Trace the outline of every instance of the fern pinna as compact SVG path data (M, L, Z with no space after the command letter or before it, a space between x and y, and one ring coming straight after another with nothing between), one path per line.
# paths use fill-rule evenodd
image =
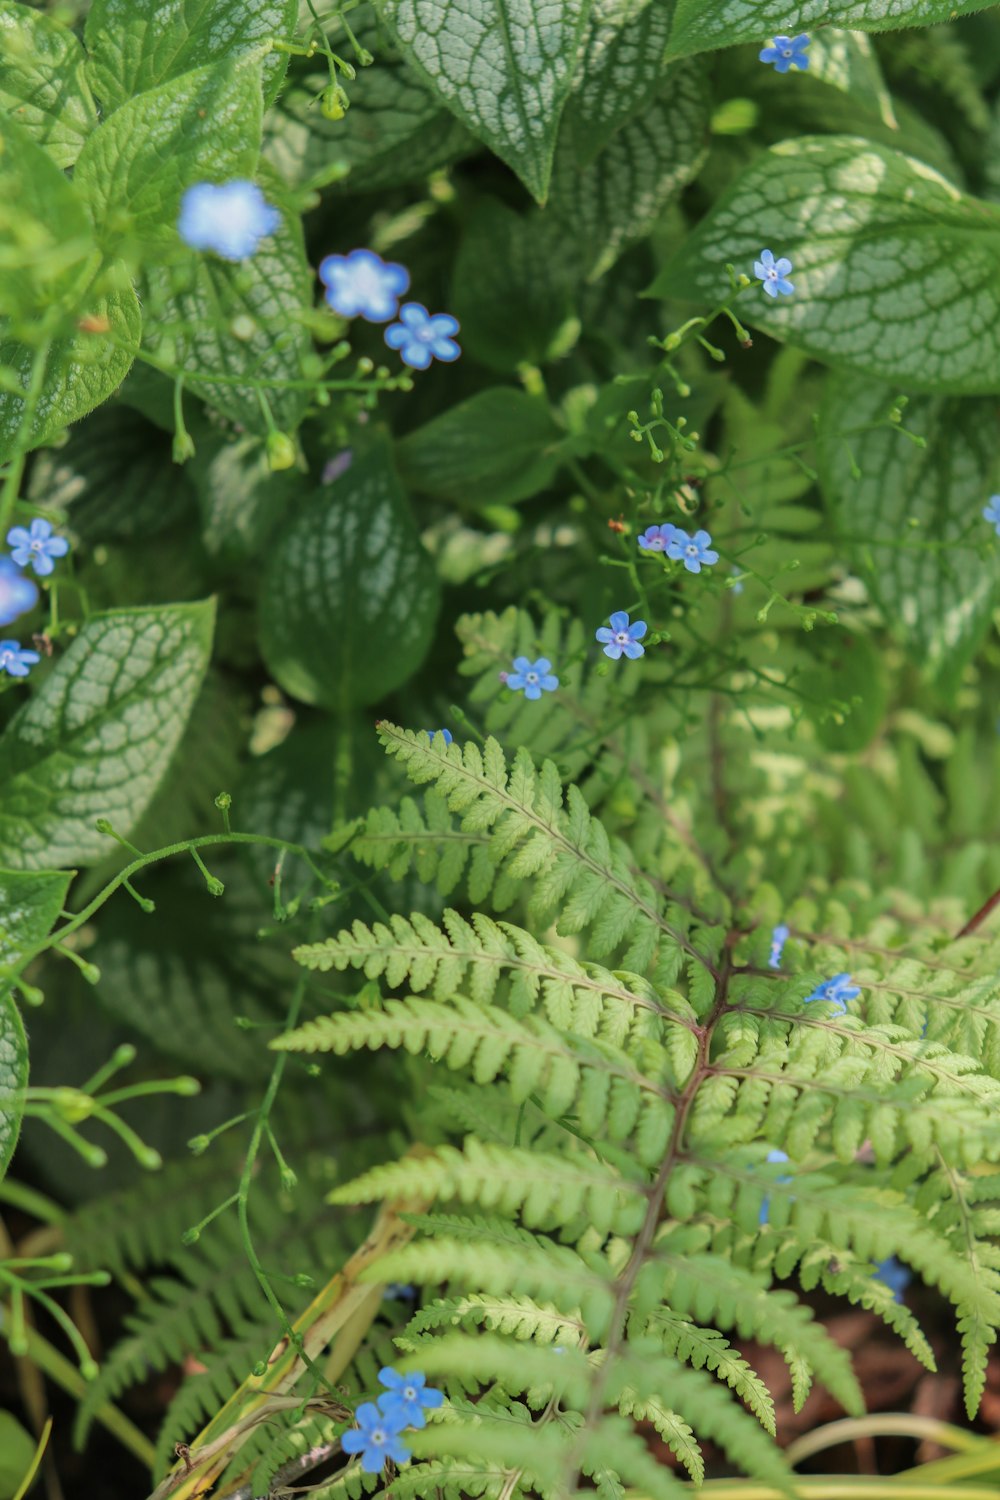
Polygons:
M692 1479L704 1473L698 1438L711 1439L740 1471L787 1489L770 1394L737 1346L750 1337L775 1345L787 1361L797 1404L818 1378L850 1413L862 1406L851 1364L794 1290L821 1287L878 1313L930 1369L934 1356L913 1315L876 1271L893 1256L954 1303L963 1345L966 1404L975 1412L1000 1311L1000 1257L993 1244L1000 1196L1000 1024L996 946L975 934L952 941L863 897L819 892L782 907L755 860L701 845L676 807L642 815L656 826L625 843L594 814L602 786L565 786L555 763L520 748L510 761L496 739L461 744L381 723L381 744L427 793L397 813L374 812L354 845L363 862L456 889L464 877L473 902L520 913L525 925L451 909L354 925L295 954L310 970L360 970L368 979L359 998L284 1035L272 1045L305 1053L405 1049L425 1086L424 1154L378 1165L332 1194L343 1205L421 1199L414 1239L379 1261L370 1278L418 1284L427 1293L396 1345L450 1395L446 1406L411 1441L417 1461L392 1479L393 1495L566 1495L582 1484L613 1497L632 1487L658 1498L680 1493L673 1472L654 1460L638 1423L655 1427ZM350 1468L322 1492L332 1496L385 1483Z

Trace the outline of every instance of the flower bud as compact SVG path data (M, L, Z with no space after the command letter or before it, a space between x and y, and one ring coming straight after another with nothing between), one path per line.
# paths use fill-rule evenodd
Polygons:
M268 434L266 442L267 461L271 471L275 472L291 468L296 462L296 451L294 442L288 435L276 429L272 429Z

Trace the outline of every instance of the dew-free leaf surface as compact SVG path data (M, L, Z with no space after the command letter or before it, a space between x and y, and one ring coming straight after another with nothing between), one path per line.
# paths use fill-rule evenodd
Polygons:
M792 260L794 295L770 299L757 281L735 302L741 319L828 362L918 390L957 394L983 393L1000 388L1000 208L965 195L937 173L907 156L853 137L805 137L777 145L744 172L654 281L652 293L711 307L731 296L725 264L750 276L763 247Z
M71 167L90 132L97 126L98 114L85 77L85 54L79 41L70 29L50 17L14 0L0 0L0 109L43 146L58 168Z
M813 27L836 26L874 32L929 25L984 9L982 0L803 0L797 4L769 4L767 0L677 0L669 46L670 56L681 56L743 42L759 42L761 47L768 45L776 33L794 35Z
M152 798L180 738L206 668L212 639L214 604L210 601L136 609L118 609L90 618L56 666L7 725L0 744L0 865L27 870L92 861L109 851L109 839L94 827L97 818L107 818L119 833L128 834Z

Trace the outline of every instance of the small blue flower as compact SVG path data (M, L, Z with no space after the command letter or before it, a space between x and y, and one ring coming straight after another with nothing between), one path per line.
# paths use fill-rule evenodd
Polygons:
M903 1302L903 1292L912 1280L912 1273L895 1256L891 1256L876 1264L876 1268L872 1278L882 1282L894 1292L894 1299L898 1304Z
M439 1408L444 1402L443 1393L436 1389L426 1387L424 1374L417 1372L403 1375L388 1367L379 1371L379 1381L389 1389L379 1399L379 1408L400 1428L410 1426L421 1429L426 1423L425 1410Z
M809 35L804 33L792 38L785 36L775 36L773 45L763 48L759 54L759 60L774 66L776 71L781 74L787 73L792 65L803 70L808 69L809 61L806 51L810 43Z
M182 198L177 227L180 237L194 250L210 250L229 261L239 261L254 255L262 239L274 233L281 223L281 215L275 207L267 202L259 186L245 179L235 179L223 184L200 183L189 188Z
M38 576L46 576L54 571L54 559L65 556L69 550L69 542L63 537L54 535L50 522L36 516L32 521L29 528L15 526L7 533L7 543L12 549L12 561L21 568L31 565Z
M1000 494L990 496L989 504L983 509L982 514L984 518L994 526L998 536L1000 536Z
M361 1453L361 1467L363 1472L375 1474L381 1471L387 1458L398 1464L407 1462L412 1454L398 1436L402 1426L393 1413L383 1411L373 1403L365 1402L356 1411L357 1428L344 1433L341 1440L342 1451L348 1454Z
M22 649L16 640L1 640L0 645L0 673L6 673L12 677L23 678L28 675L30 667L41 660L37 652L27 649Z
M790 935L790 928L784 924L779 924L772 931L772 946L769 961L769 967L776 969L780 968L783 948Z
M792 263L785 256L776 261L770 249L764 249L754 265L754 274L762 281L764 292L775 299L779 293L790 296L794 291L794 285L787 278L792 269Z
M513 672L506 675L506 685L515 691L523 691L527 699L536 700L540 698L543 691L550 692L559 688L559 678L551 673L551 663L548 659L540 658L533 662L523 655L513 660Z
M643 551L652 552L666 552L669 543L678 530L671 522L649 526L643 534L638 537L638 545Z
M838 1013L845 1013L847 1009L847 1002L856 998L861 992L860 988L852 983L850 975L844 971L819 985L812 994L806 997L803 1004L818 1000L827 1000L839 1008Z
M416 369L426 369L434 358L448 363L460 358L461 349L452 336L458 332L460 325L454 317L448 314L430 315L422 304L411 302L402 305L399 312L400 321L392 324L385 331L385 342L392 348L398 350L404 363Z
M710 548L711 536L706 530L698 530L692 538L686 531L675 528L674 534L668 542L667 555L675 560L682 560L687 571L698 574L703 565L708 566L715 564L719 559L719 554Z
M734 564L730 570L737 580L730 585L731 593L738 595L743 593L745 589L745 585L740 576L740 570L738 566Z
M20 616L33 608L38 601L39 591L35 583L21 572L11 557L0 555L0 626L8 625Z
M448 728L443 728L438 730L423 730L432 740L436 734L441 734L444 738L446 745L450 745L453 741L453 736Z
M326 288L325 297L330 307L344 318L360 316L372 323L386 322L398 316L399 298L409 289L410 279L407 269L398 263L384 261L370 249L355 249L345 256L331 255L324 258L318 267L318 273Z
M647 622L640 620L631 625L628 613L618 610L610 615L610 627L599 627L596 632L596 640L603 644L604 654L614 660L620 659L623 654L630 659L637 659L644 654L645 648L639 643L646 634L648 629Z
M788 1155L779 1149L773 1149L768 1152L766 1162L771 1164L786 1163L790 1160ZM768 1223L770 1198L768 1194L763 1200L760 1211L759 1222L762 1226ZM787 1183L793 1179L787 1173L776 1177L775 1181L779 1183Z
M392 1282L385 1285L384 1292L385 1297L404 1301L415 1300L416 1290L414 1285Z

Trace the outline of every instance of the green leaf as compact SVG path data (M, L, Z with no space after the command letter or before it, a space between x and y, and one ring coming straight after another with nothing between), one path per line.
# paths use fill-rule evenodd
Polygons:
M913 0L899 5L892 0L801 0L797 3L769 4L767 0L677 0L669 46L669 56L678 57L750 41L765 47L776 33L797 33L810 28L828 25L876 32L934 24L983 9L982 0Z
M195 458L184 468L194 485L201 515L202 539L208 553L239 563L260 553L275 525L304 487L301 473L295 470L272 472L268 464L265 449L257 437L243 436L230 441L210 432L198 437Z
M19 1492L21 1485L31 1468L36 1452L36 1442L9 1411L0 1410L0 1500L12 1500ZM0 1139L2 1139L2 1123L0 1123Z
M70 299L80 288L89 271L93 275L94 241L85 206L64 173L28 131L0 113L0 202L16 206L16 213L4 216L5 262L0 287L0 315L26 319L48 307Z
M186 371L192 392L254 434L265 436L268 429L257 391L263 391L279 429L294 430L309 400L309 391L270 383L303 380L302 358L312 346L297 316L311 301L312 276L306 260L299 217L286 209L277 232L263 240L253 257L236 264L214 256L189 256L185 282L179 268L155 270L149 276L146 339L151 350L170 350L169 363ZM198 378L216 374L232 381Z
M453 288L453 307L461 323L463 348L490 368L503 373L514 372L521 363L544 364L574 329L572 318L572 282L563 272L561 261L553 261L549 240L543 232L537 215L524 217L492 197L480 202L466 225L456 261Z
M664 74L664 58L671 25L671 7L662 0L596 0L560 129L559 147L570 141L578 165L587 166L622 124L646 107L657 93Z
M887 683L882 661L881 645L867 634L837 626L811 632L802 643L803 668L801 681L808 683L807 715L815 722L818 739L824 748L836 752L857 752L870 743L882 725L887 706Z
M550 484L560 464L558 445L564 436L554 422L547 401L510 387L495 387L476 394L404 438L396 450L401 477L409 486L477 509L487 504L514 503L536 494Z
M9 116L43 148L60 169L73 165L88 135L97 126L97 112L86 81L84 51L75 35L63 24L15 0L0 0L0 116Z
M439 585L385 449L379 448L355 463L338 481L311 496L282 532L272 552L260 603L260 645L267 667L284 690L305 702L343 707L374 702L408 678L420 664L429 646L439 604Z
M525 0L445 0L430 9L413 0L380 0L378 9L392 27L405 54L456 116L515 171L538 201L545 201L559 119L571 85L582 36L594 0L563 0L559 6L539 7Z
M996 458L994 402L916 398L905 408L904 427L927 441L924 449L884 420L895 394L891 387L841 376L831 380L821 414L818 451L821 482L846 557L862 575L885 616L917 661L953 681L980 641L1000 596L995 559L981 557L978 542L988 540L989 528L979 515L987 498ZM856 430L878 422L870 431Z
M88 69L93 90L109 114L133 97L210 63L236 58L272 39L292 39L298 18L298 0L94 0L86 20L85 37L90 55ZM287 54L270 51L263 59L263 81L269 102L277 95L287 66Z
M972 199L923 164L901 154L852 137L805 137L778 145L752 163L663 270L651 290L654 295L692 301L704 309L732 297L725 269L727 261L749 276L762 247L792 259L794 295L771 300L755 282L737 301L741 318L823 360L919 390L958 394L1000 390L1000 282L995 271L1000 257L1000 208Z
M141 337L142 318L137 296L129 284L89 303L83 327L73 334L56 340L48 353L44 377L27 447L35 447L50 442L66 427L95 408L116 390L131 367ZM34 351L10 339L0 342L0 367L6 366L17 378L23 391L30 385ZM24 415L24 400L11 392L0 389L0 448L17 440Z
M585 170L580 170L574 136L557 150L547 206L536 215L547 230L551 256L562 263L564 272L595 280L611 267L628 244L647 233L671 198L691 180L703 160L708 140L709 95L700 64L672 69L656 98L623 125Z
M39 506L69 510L73 531L88 543L154 536L177 521L192 505L194 496L188 471L172 464L170 437L136 412L116 401L96 411L90 420L74 429L63 446L40 453L31 468L28 495Z
M31 698L13 717L0 740L0 862L20 870L92 861L109 852L109 839L94 828L96 818L107 818L121 834L128 834L152 798L182 733L206 668L211 645L214 604L208 602L112 611L90 618L66 653Z
M241 60L199 67L122 105L89 139L80 156L74 178L75 187L86 197L103 242L112 248L129 235L149 244L177 248L176 224L182 193L195 182L254 176L261 136L260 56L251 55Z

